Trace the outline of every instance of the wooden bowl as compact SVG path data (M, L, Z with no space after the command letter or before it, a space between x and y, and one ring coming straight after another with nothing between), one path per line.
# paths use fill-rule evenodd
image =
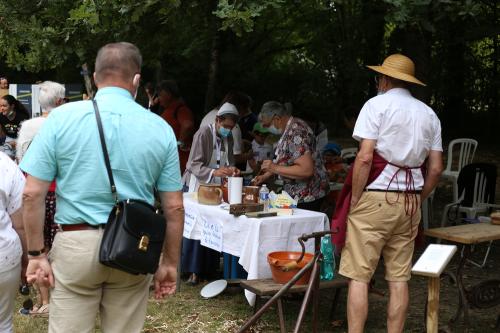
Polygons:
M276 252L268 253L268 262L270 266L273 280L277 283L285 284L291 279L309 262L314 258L313 254L309 253L305 253L303 259L299 262L298 262L296 267L287 271L283 271L283 266L285 266L291 262L300 258L301 252L283 251ZM297 281L296 285L303 285L308 283L311 275L311 270L309 270Z

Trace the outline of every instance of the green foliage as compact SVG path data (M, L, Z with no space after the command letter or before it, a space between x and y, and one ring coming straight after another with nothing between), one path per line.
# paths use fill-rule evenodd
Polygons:
M227 30L231 30L235 32L237 36L242 36L244 32L248 33L254 30L255 19L261 16L264 11L270 8L273 9L277 9L285 3L285 0L253 0L249 1L227 0L220 0L217 5L217 9L212 13L222 20L221 30L225 31Z
M495 1L449 0L175 0L1 0L0 5L0 64L25 75L47 71L48 75L61 74L63 79L78 80L79 66L83 63L92 64L98 48L108 42L125 40L135 43L144 55L144 78L151 81L167 77L178 79L185 98L195 110L203 110L208 77L208 69L215 53L218 66L215 85L216 98L220 98L228 89L237 88L251 93L258 105L268 99L292 101L297 112L307 115L313 114L328 121L331 129L338 130L343 127L343 118L359 110L364 101L374 94L374 87L366 64L379 64L388 53L403 52L412 57L429 86L427 97L445 122L463 118L470 110L493 113L498 100L498 46L499 42L498 15L499 4ZM462 113L452 114L451 110L463 109ZM463 68L463 75L457 75L457 68Z

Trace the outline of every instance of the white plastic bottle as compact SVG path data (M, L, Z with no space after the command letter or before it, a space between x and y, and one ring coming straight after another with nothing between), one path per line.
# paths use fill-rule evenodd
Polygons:
M268 212L269 210L269 190L265 184L263 184L260 189L259 192L259 203L263 204L264 206L264 212Z

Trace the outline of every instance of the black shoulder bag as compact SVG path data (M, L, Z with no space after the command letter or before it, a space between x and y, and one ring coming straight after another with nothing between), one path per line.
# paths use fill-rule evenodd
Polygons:
M102 124L97 103L93 100L93 104L97 121L100 139L110 185L115 204L109 216L101 243L99 254L99 260L104 265L133 274L154 274L157 270L164 241L166 226L165 219L155 211L154 207L144 201L131 199L119 201L113 177L105 140Z

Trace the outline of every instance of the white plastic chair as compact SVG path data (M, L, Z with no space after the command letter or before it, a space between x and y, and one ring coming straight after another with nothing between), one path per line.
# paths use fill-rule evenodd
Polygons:
M458 201L458 193L457 182L458 176L462 168L466 165L471 163L473 159L478 143L476 140L467 138L458 138L460 139L455 139L450 142L448 148L448 155L446 168L442 174L442 178L448 180L452 181L453 191L453 201ZM458 160L453 153L456 145L457 146ZM454 155L456 160L454 162Z
M358 148L354 148L356 147L352 148L346 148L341 150L341 157L343 160L351 158L356 157L358 150Z
M460 195L459 199L445 206L443 212L441 223L441 227L445 227L448 220L448 216L450 209L456 209L456 217L459 218L461 213L465 213L468 219L475 219L478 215L487 213L493 208L500 208L500 205L495 205L493 202L495 192L496 178L496 166L492 164L480 163L476 163L465 166L461 171L457 180L457 191L460 184ZM468 261L481 268L485 266L489 254L491 249L492 241L490 241L482 263L478 263L474 261L470 260ZM465 198L468 202L464 202Z

